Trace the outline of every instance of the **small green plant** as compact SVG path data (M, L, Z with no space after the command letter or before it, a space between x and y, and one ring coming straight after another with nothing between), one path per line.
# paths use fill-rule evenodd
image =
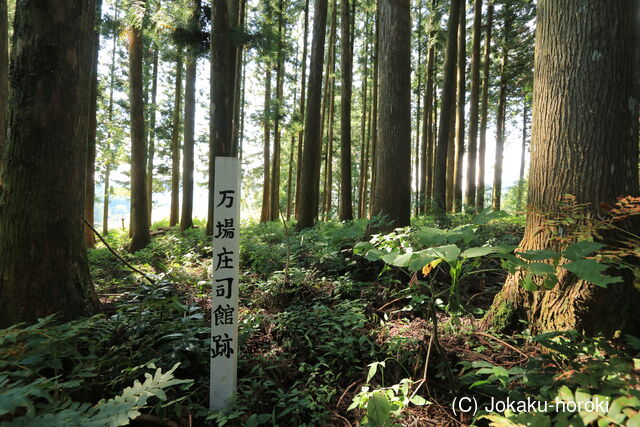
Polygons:
M369 369L366 382L367 383L354 398L348 410L353 410L357 408L362 410L366 410L366 414L361 421L361 426L376 427L382 427L401 426L393 421L400 419L403 411L409 404L420 406L429 404L423 397L416 394L418 388L414 388L415 382L408 378L404 378L400 382L389 387L376 388L372 388L370 382L380 368L383 384L384 382L384 375L385 361L369 363Z

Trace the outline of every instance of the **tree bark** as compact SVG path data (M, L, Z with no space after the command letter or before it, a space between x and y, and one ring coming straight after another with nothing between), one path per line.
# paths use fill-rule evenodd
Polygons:
M300 206L297 226L298 230L312 227L317 216L319 199L320 161L321 157L321 116L320 107L322 87L322 67L324 59L324 46L328 4L327 0L316 0L315 3L312 48L304 136L304 142L300 184Z
M209 183L208 218L206 231L208 235L213 235L214 219L215 156L238 157L238 142L232 139L235 71L237 50L232 41L232 33L237 27L237 14L239 10L239 0L215 1L212 8L211 66L212 70L210 82L211 86L210 135L209 166Z
M465 199L464 205L467 212L474 212L476 203L476 168L479 118L480 84L481 48L482 0L475 0L474 5L473 33L472 40L471 77L470 109L469 122L469 132L467 165Z
M96 139L97 132L97 120L96 116L97 104L97 91L98 67L100 43L100 32L102 0L97 0L96 5L96 11L93 52L92 75L90 99L90 103L88 112L89 116L87 147L87 171L85 187L85 211L84 216L87 222L93 226L95 217L94 212L95 188ZM89 248L95 247L95 235L93 231L89 226L85 226L85 245Z
M185 90L184 131L182 183L182 205L180 226L180 230L183 231L193 227L193 221L194 167L194 148L195 142L194 138L195 116L196 102L195 98L197 69L197 60L193 54L187 60L186 67Z
M451 114L448 114L453 108L455 101L455 80L457 44L457 33L460 14L461 0L452 0L450 8L448 24L448 34L447 47L442 94L440 121L438 128L438 137L434 162L433 208L436 220L441 222L446 216L447 162L451 122Z
M605 214L600 207L615 203L618 196L638 194L638 90L635 63L637 32L638 28L636 2L629 0L613 2L585 2L581 0L540 0L538 4L535 57L535 77L531 149L531 162L526 229L519 250L555 248L548 228L540 230L548 216L558 212L560 201L565 194L573 194L577 203L589 205L592 216ZM527 292L520 285L521 275L510 275L483 322L484 327L507 331L517 328L519 318L530 321L532 333L551 330L577 330L592 334L612 335L616 331L638 333L637 309L640 298L631 280L604 289L577 279L574 275L562 273L554 289ZM617 239L605 236L604 242L615 245ZM632 231L637 232L637 223Z
M370 19L368 12L365 21L365 31L363 48L361 56L364 65L363 68L361 95L362 103L361 130L360 171L358 193L358 218L364 218L366 215L366 200L368 176L368 159L369 139L367 134L368 112L368 90L369 68L369 19Z
M179 223L180 200L180 125L181 119L182 87L183 59L183 51L180 45L177 50L175 90L174 97L174 105L172 129L171 150L172 155L171 192L170 219L169 224L171 228Z
M371 174L370 197L371 201L369 207L369 217L373 217L373 205L372 201L376 183L376 170L375 166L376 162L378 139L378 107L379 98L378 94L379 86L379 67L380 45L380 20L379 7L376 8L375 23L374 58L372 82L371 124L370 128L371 136L370 150L371 154Z
M380 73L379 77L380 93L378 135L375 168L376 181L372 199L373 213L384 218L384 222L369 226L368 234L391 231L396 228L410 225L411 205L411 133L410 80L411 76L410 53L410 41L411 33L409 0L379 0L378 5L380 12Z
M480 131L478 153L478 168L476 198L476 211L479 212L484 209L485 189L485 167L486 145L486 134L488 119L488 110L490 78L491 50L492 34L494 7L493 0L488 0L487 20L486 24L485 33L486 34L483 59L483 72L482 95L480 118Z
M0 0L0 26L3 30L0 31L0 173L3 162L3 149L5 145L5 141L7 128L8 88L8 70L9 66L8 47L8 12L6 0ZM0 177L0 189L2 182Z
M142 30L138 28L129 28L128 33L129 49L129 89L131 132L131 213L132 237L130 249L133 253L147 246L150 241L150 228L146 187L146 153L145 122L143 96L143 45Z
M466 2L462 1L460 11L460 19L458 33L458 52L457 77L458 81L457 96L456 142L455 155L453 193L453 199L452 209L454 213L462 211L462 172L465 148L465 112L466 90Z
M341 71L342 75L341 98L341 176L339 211L339 219L342 221L349 221L353 219L352 193L351 154L351 113L352 91L353 53L351 47L351 30L350 26L351 20L350 15L349 0L341 0Z
M99 303L91 282L84 241L83 226L87 146L96 8L93 0L74 2L52 0L47 2L22 1L15 15L15 35L13 40L8 125L9 129L2 175L3 188L0 197L0 327L7 327L18 322L34 322L37 318L57 313L63 321L92 313Z

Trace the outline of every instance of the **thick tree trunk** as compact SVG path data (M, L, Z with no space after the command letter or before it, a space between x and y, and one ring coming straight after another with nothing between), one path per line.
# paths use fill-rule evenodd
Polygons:
M171 176L171 192L170 219L169 224L171 228L179 223L180 188L180 125L182 94L182 86L183 60L182 47L178 47L177 54L174 101L174 105L172 125L171 152L172 161Z
M453 212L455 169L456 135L457 108L457 95L456 97L456 101L452 102L450 113L452 120L449 121L449 138L447 152L446 175L446 199L445 206L447 212ZM457 94L457 86L454 92Z
M151 103L148 110L149 120L148 152L147 165L147 184L148 212L150 225L152 223L153 193L153 186L155 147L156 114L157 106L157 94L158 72L158 64L159 58L158 47L156 46L153 51L153 63L151 97Z
M327 218L328 205L330 204L327 199L330 189L329 181L331 176L331 162L330 158L333 151L333 139L332 135L333 131L335 81L336 39L337 9L335 0L332 5L329 35L327 46L327 60L325 70L322 106L322 128L324 155L323 154L324 165L321 169L322 185L320 212L320 217L324 222Z
M371 136L370 150L371 154L371 175L370 196L371 202L369 206L369 217L373 217L373 194L375 190L376 180L376 162L378 139L378 105L379 98L378 94L379 86L379 68L380 46L380 20L379 7L376 8L375 23L374 61L372 81L372 101L371 124L370 128Z
M241 45L236 48L235 69L235 75L233 103L234 107L232 138L234 145L239 147L240 143L241 112L243 101L243 96L241 92L244 79L244 63L245 53L244 46ZM245 20L247 0L240 0L238 19L237 23L241 31L245 31ZM198 3L197 7L200 7Z
M466 2L462 1L460 12L460 19L458 33L458 38L457 93L456 141L454 170L453 197L452 212L460 212L462 209L462 174L465 146L465 112L466 90Z
M480 87L481 45L481 34L482 30L481 26L482 16L482 0L474 0L474 7L473 32L472 40L471 77L470 109L469 122L469 131L466 179L465 200L464 204L466 212L474 212L476 204L476 170L479 115Z
M87 172L85 186L85 196L84 217L89 224L94 225L95 175L97 123L97 95L98 63L100 44L100 32L102 0L97 0L96 5L96 18L93 51L93 57L91 89L89 111L88 109L89 118L87 144L87 163L86 161ZM94 247L96 242L94 232L89 226L85 226L85 245L89 248Z
M237 49L232 43L233 33L237 27L237 14L239 10L239 0L215 1L212 6L212 20L213 26L211 41L211 95L210 128L208 221L206 229L207 235L212 235L214 227L215 156L238 157L238 141L234 141L232 137L233 121L234 89Z
M3 28L0 31L0 174L3 162L3 149L5 144L7 120L8 98L8 69L9 65L8 50L8 9L6 0L0 0L0 28ZM0 177L0 188L2 182Z
M263 223L268 222L270 218L270 214L271 168L270 138L271 132L270 126L271 114L271 69L269 64L266 64L267 69L265 75L265 84L263 122L263 131L264 151L263 160L264 164L263 169L263 191L261 217L260 222Z
M442 221L446 216L447 162L452 116L451 112L455 104L455 88L457 41L457 33L460 14L461 0L452 0L449 13L448 26L448 35L441 106L440 122L438 128L438 135L434 165L433 205L433 209L435 216L438 221Z
M416 107L415 126L416 132L415 152L414 171L415 181L414 214L417 217L422 212L421 203L420 187L422 172L420 166L421 155L423 151L421 147L421 119L422 67L422 47L423 43L422 36L423 21L422 8L422 2L418 1L418 33L416 43L418 54L418 59L416 69L417 80L416 95Z
M379 0L378 4L380 16L380 73L379 77L380 93L378 135L378 142L376 149L375 173L376 179L375 186L372 196L372 214L384 217L384 222L369 227L368 234L391 231L396 228L410 225L411 205L411 135L410 80L411 76L410 51L411 26L410 21L410 0Z
M480 131L478 153L478 168L476 198L476 211L479 212L484 209L485 189L485 167L486 145L486 135L488 120L488 110L490 78L491 50L492 34L494 7L493 0L489 0L487 14L487 20L485 30L486 35L485 42L483 60L483 72L482 95L480 118Z
M299 213L300 195L301 197L300 188L301 171L302 167L303 141L306 99L306 82L308 41L309 25L309 0L305 0L304 19L303 51L302 60L301 81L300 104L300 119L302 125L298 133L297 160L296 165L296 184L295 217L298 218Z
M146 189L146 148L143 94L143 41L141 29L131 27L128 31L129 51L129 89L131 132L131 213L132 237L130 249L133 253L147 246L150 241L150 227L148 211L148 203Z
M614 203L619 195L638 195L638 103L628 101L638 99L638 82L635 74L636 36L638 27L636 1L622 0L614 2L585 2L581 0L540 0L538 4L534 98L532 128L532 141L527 222L520 250L542 249L554 246L549 231L539 232L546 214L553 214L559 207L559 202L565 193L575 195L577 203L589 204L593 215L602 214L600 206ZM574 329L592 334L601 333L609 335L617 331L638 332L637 309L640 296L631 282L612 285L605 289L581 281L571 274L559 274L559 282L552 290L527 292L519 285L521 275L510 275L484 320L484 326L507 331L517 328L519 318L530 321L532 332Z
M351 113L352 91L353 53L351 47L351 30L350 26L351 22L349 0L341 0L341 71L342 75L341 98L341 145L340 151L341 177L339 211L339 219L342 221L349 221L353 219L352 185L351 160Z
M183 176L182 183L182 204L181 213L180 230L183 231L193 227L193 216L194 182L194 147L195 143L194 138L195 116L196 102L195 98L197 70L197 59L192 56L187 59L186 67L185 90L184 125L183 164L182 172Z
M98 302L90 277L84 242L83 226L87 145L94 40L95 1L70 2L63 0L51 0L47 2L24 1L16 11L8 121L9 137L6 144L0 201L0 327L7 327L18 322L31 322L55 312L65 321L91 313L97 308ZM43 72L43 60L47 71Z
M328 5L326 0L315 0L314 22L311 59L304 136L304 142L300 184L300 206L297 227L298 231L313 226L318 211L319 195L321 148L321 113L320 109L322 86L322 67L324 59L324 47Z

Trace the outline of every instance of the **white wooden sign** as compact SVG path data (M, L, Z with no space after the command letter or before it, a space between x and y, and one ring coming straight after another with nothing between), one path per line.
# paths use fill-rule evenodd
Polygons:
M238 292L239 246L240 196L240 159L233 157L215 157L214 222L212 304L211 362L210 369L210 409L215 410L224 408L235 395L237 384L238 328Z

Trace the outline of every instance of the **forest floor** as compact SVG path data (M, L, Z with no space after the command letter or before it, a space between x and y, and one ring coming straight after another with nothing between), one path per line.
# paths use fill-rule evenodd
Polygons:
M613 342L583 337L573 332L532 336L526 331L508 337L478 330L478 323L507 276L498 258L484 257L463 267L457 285L461 307L451 308L451 268L443 263L426 272L391 266L358 251L367 224L363 220L343 224L331 221L297 234L281 223L245 225L241 233L240 335L238 400L225 412L208 412L211 241L200 227L182 234L170 229L157 233L148 249L124 256L152 280L131 271L102 246L90 251L92 274L102 305L102 314L62 325L49 318L30 328L6 330L0 332L0 360L9 353L12 361L0 366L0 386L30 400L33 409L17 398L4 405L0 392L0 423L43 414L58 420L71 410L76 417L120 419L112 425L126 424L131 417L133 425L233 425L318 426L327 425L412 426L509 425L556 425L562 420L575 423L605 419L616 423L635 418L640 408L638 342L633 336ZM619 407L594 415L555 411L545 414L493 414L483 420L483 407L495 399L593 399L601 395L620 400ZM460 243L461 249L491 245L517 245L523 234L523 217L502 217L473 228L473 234ZM376 239L376 247L416 248L420 230L434 230L430 219L420 219L409 229ZM3 383L3 370L22 368L19 385L31 389L15 391ZM104 400L89 409L70 404L112 398L121 403L131 393L147 398L117 407ZM113 231L107 239L123 255L125 232ZM461 411L460 399L468 397L481 408L476 414ZM157 373L131 390L125 389L146 373ZM454 216L454 227L472 222L471 216ZM152 380L174 367L171 378ZM193 381L177 383L174 378Z

